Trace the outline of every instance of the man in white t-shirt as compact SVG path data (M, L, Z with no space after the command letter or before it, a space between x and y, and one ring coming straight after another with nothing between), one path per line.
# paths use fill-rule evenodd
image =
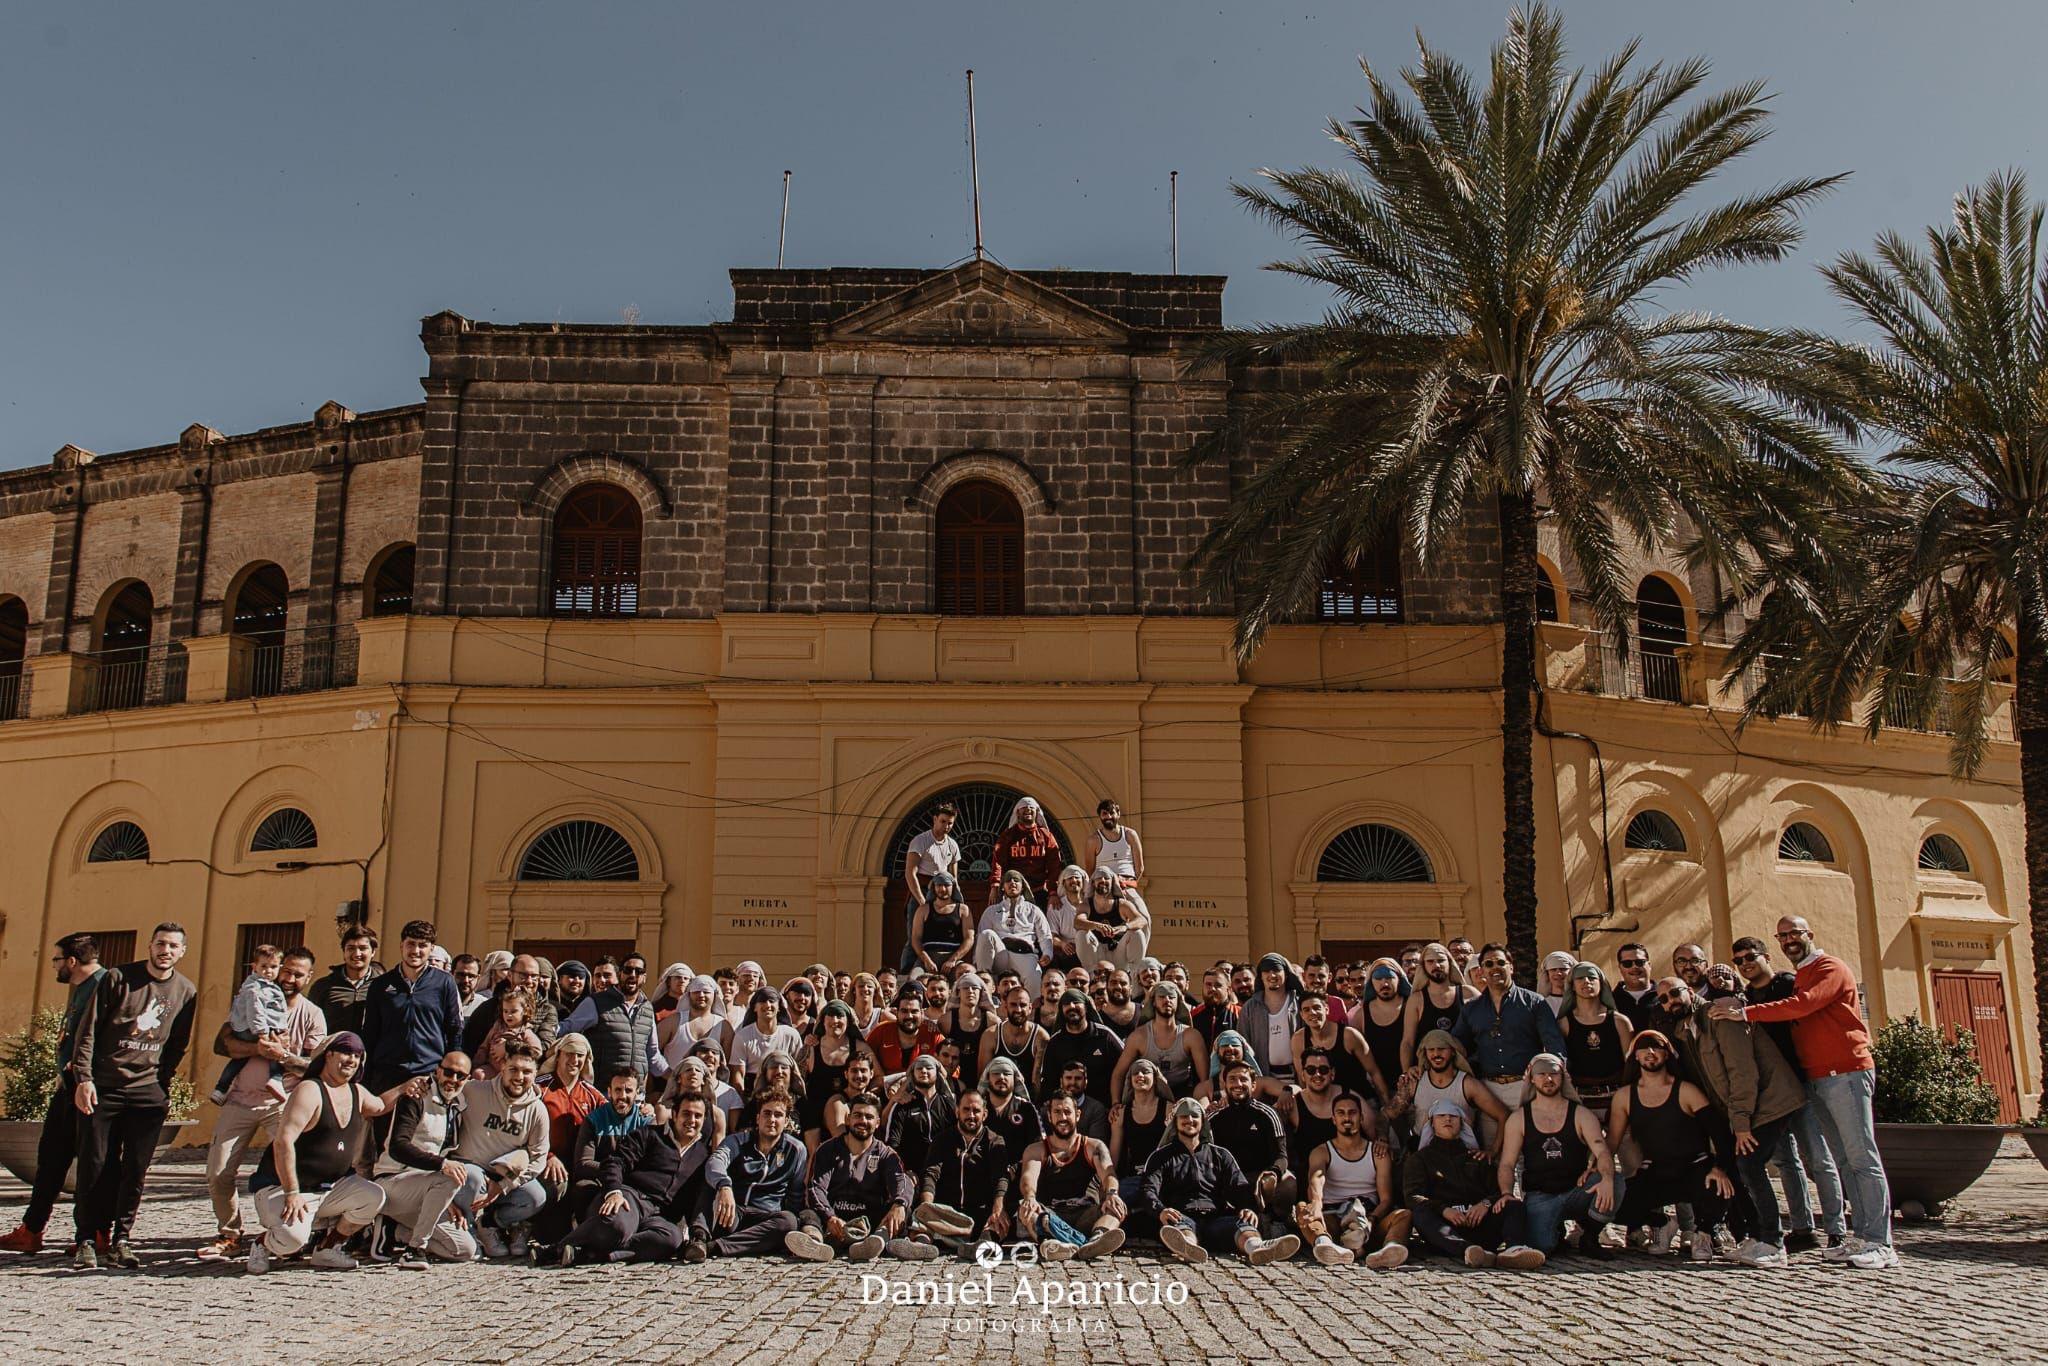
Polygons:
M935 806L931 816L932 829L916 836L909 843L905 857L904 873L908 894L905 910L904 942L897 971L907 973L916 963L915 952L910 943L912 925L926 895L925 888L930 879L941 873L958 878L961 849L950 833L957 817L956 808L948 801Z

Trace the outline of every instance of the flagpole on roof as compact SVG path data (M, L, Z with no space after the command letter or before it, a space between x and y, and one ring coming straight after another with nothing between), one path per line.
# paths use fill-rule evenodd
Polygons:
M983 243L978 170L978 154L974 97L974 72L971 68L966 70L966 83L970 164L974 241L974 255L977 260L982 259L985 254Z

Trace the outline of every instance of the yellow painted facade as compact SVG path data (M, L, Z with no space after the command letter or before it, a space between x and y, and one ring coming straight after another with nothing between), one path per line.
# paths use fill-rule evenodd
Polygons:
M187 924L206 1038L225 1014L238 978L237 927L305 920L307 943L331 961L336 905L363 895L387 940L406 918L434 919L446 946L478 952L521 940L634 940L657 961L708 967L754 956L773 974L880 959L887 843L907 814L949 784L990 781L1032 793L1079 840L1099 796L1115 795L1145 839L1156 953L1195 964L1262 951L1501 934L1498 635L1485 626L1282 627L1249 668L1234 663L1227 620L1186 617L938 618L933 616L763 613L698 620L582 621L404 616L361 621L357 687L258 700L224 701L235 642L219 636L190 641L189 701L173 707L33 718L0 728L6 819L0 823L0 1029L60 1000L44 959L58 934ZM1708 682L1715 647L1683 651L1692 706L1586 690L1599 646L1576 626L1546 626L1549 727L1596 741L1607 771L1604 813L1591 743L1538 740L1543 947L1571 947L1609 967L1621 942L1642 939L1661 963L1687 938L1726 960L1732 939L1800 913L1865 982L1871 1016L1933 1015L1932 971L1989 971L2002 979L2021 1096L2037 1091L2015 753L2002 743L1975 782L1949 778L1945 737L1904 731L1819 737L1793 720L1736 730L1733 705ZM634 845L640 881L582 884L517 882L518 858L537 833L570 816L603 820ZM1395 826L1428 855L1433 883L1318 883L1317 864L1331 838L1361 821ZM296 871L246 851L256 823L283 804L311 814L320 838ZM92 835L124 815L149 831L151 863L86 863ZM1629 818L1651 806L1671 816L1686 837L1684 854L1624 849ZM1824 832L1835 859L1794 864L1778 857L1779 834L1796 819ZM1938 831L1968 853L1968 876L1921 872L1915 854ZM34 698L65 698L70 655L37 659Z

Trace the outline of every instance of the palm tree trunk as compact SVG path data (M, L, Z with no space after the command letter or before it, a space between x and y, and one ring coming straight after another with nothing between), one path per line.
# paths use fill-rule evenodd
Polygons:
M1500 599L1503 639L1502 661L1503 883L1506 936L1517 978L1523 985L1534 985L1538 967L1536 845L1536 821L1533 784L1536 588L1538 574L1536 517L1533 496L1504 494L1499 500L1502 557Z
M2016 731L2019 741L2031 947L2036 1005L2035 1028L2043 1051L2041 1079L2048 1080L2048 640L2033 623L2039 604L2021 604L2018 645L2015 653Z

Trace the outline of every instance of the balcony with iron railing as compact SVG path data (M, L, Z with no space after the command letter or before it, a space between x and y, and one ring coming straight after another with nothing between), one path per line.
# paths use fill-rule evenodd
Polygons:
M70 710L77 712L116 711L183 703L186 696L188 657L184 643L172 641L142 647L83 653L73 657L77 662L75 704Z
M229 698L257 698L304 693L354 686L357 670L357 635L352 625L305 628L230 639L245 644L231 650Z
M15 720L28 714L30 676L18 661L12 665L12 672L0 673L0 722Z

